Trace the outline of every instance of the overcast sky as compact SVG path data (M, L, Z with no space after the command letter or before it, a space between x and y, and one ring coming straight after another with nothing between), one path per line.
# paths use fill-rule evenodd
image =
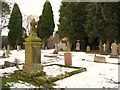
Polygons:
M26 15L28 16L31 15L38 17L42 14L43 6L46 0L5 0L5 1L13 3L17 3L23 16ZM57 30L57 25L59 17L59 11L58 13L61 2L61 0L49 0L51 4L54 16L55 26L55 30ZM7 33L2 33L5 34Z

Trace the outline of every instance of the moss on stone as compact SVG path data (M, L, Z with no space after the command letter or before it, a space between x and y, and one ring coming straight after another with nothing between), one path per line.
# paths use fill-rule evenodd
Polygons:
M9 86L4 86L7 84L5 83L12 82L18 82L18 80L24 81L25 82L33 84L32 85L40 87L41 86L44 88L53 88L54 84L55 86L54 82L55 82L62 79L69 77L75 74L79 74L78 73L86 71L86 68L78 67L70 66L68 67L78 69L71 72L65 72L65 74L61 74L54 77L49 77L44 74L43 75L44 72L41 73L43 74L39 73L36 75L29 75L29 74L24 72L21 70L14 71L14 73L13 73L7 77L2 78L3 80L2 86L5 88L6 87L11 87ZM61 65L55 64L62 67L67 67L65 65Z

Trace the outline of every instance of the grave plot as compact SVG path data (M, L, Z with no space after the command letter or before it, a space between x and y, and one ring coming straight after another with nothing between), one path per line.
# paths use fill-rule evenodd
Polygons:
M69 66L58 64L51 64L43 66L43 72L35 74L28 74L24 72L21 70L17 70L12 73L11 74L6 76L4 75L2 78L3 83L2 86L4 88L15 87L11 85L15 85L13 83L17 82L15 83L23 82L28 83L30 85L41 88L54 88L52 87L56 84L53 82L60 80L62 80L63 79L79 73L86 71L88 69L81 67Z

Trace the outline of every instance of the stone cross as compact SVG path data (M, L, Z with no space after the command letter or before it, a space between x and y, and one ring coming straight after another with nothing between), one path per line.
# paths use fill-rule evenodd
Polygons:
M103 52L106 52L106 44L104 42L103 47Z

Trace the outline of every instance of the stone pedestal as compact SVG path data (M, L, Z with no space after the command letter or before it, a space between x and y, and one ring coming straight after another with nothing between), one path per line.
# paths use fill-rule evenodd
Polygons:
M42 69L41 60L41 39L37 37L36 30L35 32L35 27L32 27L32 29L30 33L30 36L24 40L27 42L24 43L25 47L25 63L23 67L23 71L27 73L32 73L33 74L41 72L43 68ZM32 23L33 25L33 22Z
M64 57L65 65L69 66L72 65L72 60L71 53L67 52L65 54L64 52Z

